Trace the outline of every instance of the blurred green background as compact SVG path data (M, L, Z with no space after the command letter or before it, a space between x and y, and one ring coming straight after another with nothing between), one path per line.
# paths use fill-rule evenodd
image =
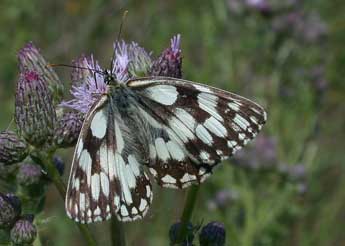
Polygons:
M123 10L129 11L122 35L125 40L137 42L156 56L169 45L169 38L178 33L182 34L183 75L185 79L202 82L243 95L263 105L268 110L268 121L259 140L247 148L233 159L224 162L201 188L193 218L193 224L207 223L213 220L222 222L226 225L227 245L345 245L345 174L344 170L345 96L345 20L344 16L345 6L342 1L312 0L249 0L129 1L83 0L55 1L33 0L29 1L11 0L0 0L0 130L6 129L13 118L15 86L18 75L16 52L27 42L33 40L48 61L55 63L68 63L81 54L93 54L106 67L111 56L112 43L116 38ZM144 220L125 224L128 245L168 245L168 232L170 225L179 219L183 206L185 191L165 189L155 186L153 205ZM83 245L83 241L75 225L65 215L63 202L52 185L48 191L44 211L38 216L40 241L45 245ZM108 222L90 226L100 245L110 245ZM56 69L68 89L70 84L70 71L67 67ZM59 151L66 163L64 181L68 175L72 149Z

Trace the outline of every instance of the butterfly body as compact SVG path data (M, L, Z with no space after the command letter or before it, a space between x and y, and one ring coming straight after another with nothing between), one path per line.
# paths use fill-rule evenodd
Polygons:
M86 116L75 151L66 199L66 209L70 217L79 222L84 223L106 220L115 214L120 221L130 221L142 218L147 212L152 200L152 188L150 180L146 172L149 172L160 186L174 188L184 188L194 184L200 184L212 173L212 169L223 160L227 159L257 134L266 120L266 113L260 106L249 100L226 91L189 81L165 77L140 78L121 83L116 81L111 74L107 72L105 78L108 90L93 105Z

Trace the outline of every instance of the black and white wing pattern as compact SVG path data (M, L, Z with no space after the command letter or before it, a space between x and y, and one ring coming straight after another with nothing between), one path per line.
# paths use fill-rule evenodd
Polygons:
M125 123L117 111L117 107L108 101L112 98L105 94L94 105L88 113L85 118L75 151L68 186L65 205L68 216L74 220L81 223L88 223L106 220L115 214L120 221L132 221L143 217L146 213L152 200L152 189L149 179L143 170L143 155L136 137Z
M257 135L266 120L266 113L262 107L251 101L235 94L205 85L178 79L161 77L156 78L143 78L127 82L127 86L136 93L139 102L138 110L150 126L151 141L149 145L149 169L160 186L167 187L184 188L194 183L200 183L210 175L213 167L221 161L227 159Z

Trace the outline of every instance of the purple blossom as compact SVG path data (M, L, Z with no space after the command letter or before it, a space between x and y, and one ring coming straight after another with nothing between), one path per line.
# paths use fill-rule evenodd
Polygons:
M59 106L70 108L86 114L93 104L99 99L101 95L107 93L107 86L105 82L105 76L104 69L102 69L97 61L92 56L83 56L72 63L73 65L80 68L73 69L71 77L73 84L70 91L73 97L71 100L62 102ZM112 69L111 73L114 74L116 80L121 83L124 83L136 74L138 69L142 69L142 66L150 66L151 62L150 55L145 50L135 43L128 44L123 41L121 41L114 44L114 59L112 62ZM148 68L146 68L146 75L147 75Z
M104 76L101 72L102 70L97 61L95 61L92 55L88 57L84 56L74 61L74 65L80 67L88 69L75 68L72 72L72 79L73 84L70 93L73 95L74 99L67 101L63 101L59 106L67 107L79 111L83 113L87 113L88 111L101 95L107 92L107 87L104 81ZM93 72L98 71L100 72Z
M171 39L170 46L161 53L161 54L153 63L150 70L150 75L153 76L164 76L177 78L181 78L182 76L182 63L181 38L180 34L178 34Z
M172 54L176 57L180 55L181 53L181 36L182 35L178 34L172 38L171 41L171 48Z
M128 45L123 41L121 41L114 44L114 46L115 58L113 62L113 69L112 73L115 74L116 80L120 82L124 82L128 80L129 78L128 68L130 60L129 57Z
M151 52L149 53L143 48L138 45L137 43L133 42L129 45L129 61L130 59L129 68L129 73L133 76L138 77L143 76L147 76L149 71L152 65Z

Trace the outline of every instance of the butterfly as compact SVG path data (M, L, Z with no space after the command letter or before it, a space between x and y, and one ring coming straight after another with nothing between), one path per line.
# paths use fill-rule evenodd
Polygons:
M107 85L106 92L102 94L87 113L79 137L74 154L67 192L65 205L68 216L79 223L89 223L106 220L115 215L119 221L132 221L143 218L147 212L152 201L153 194L150 179L147 173L151 174L159 186L182 189L194 184L200 184L211 175L213 168L222 161L227 159L256 136L266 121L266 113L261 106L241 96L203 84L169 77L148 77L129 79L123 83L117 82L111 71L104 71L104 81Z

